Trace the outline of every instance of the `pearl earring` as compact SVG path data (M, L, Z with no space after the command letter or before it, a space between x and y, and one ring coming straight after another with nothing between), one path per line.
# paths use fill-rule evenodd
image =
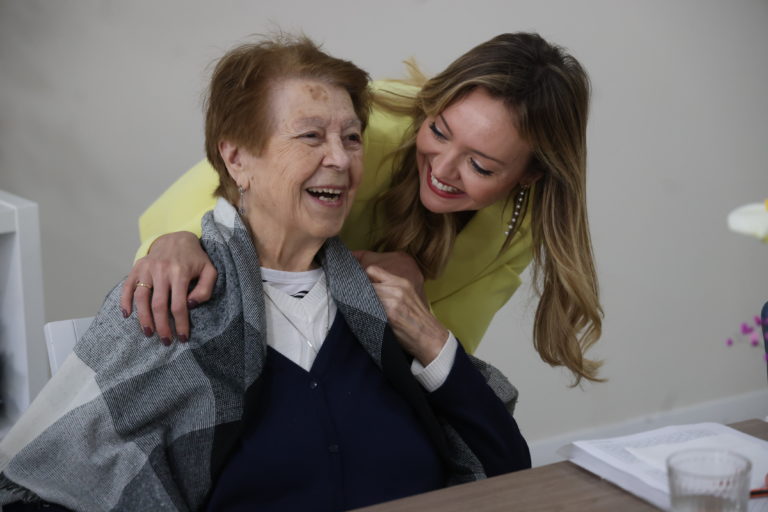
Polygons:
M524 203L529 189L529 185L522 185L515 199L515 203L512 216L505 232L505 235L508 236L516 229L522 213Z

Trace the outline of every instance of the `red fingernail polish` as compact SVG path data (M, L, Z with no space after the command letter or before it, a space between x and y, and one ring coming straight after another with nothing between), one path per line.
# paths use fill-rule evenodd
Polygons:
M192 299L191 299L187 301L187 305L189 309L195 309L199 304L196 300Z
M164 337L160 339L165 346L169 346L171 345L171 341L170 338Z
M149 327L143 327L143 332L146 338L147 337L151 337L153 334L153 330Z
M128 318L129 314L126 309L122 309L121 307L121 311L124 318Z
M184 334L179 334L178 337L181 342L187 342L188 340L188 336Z

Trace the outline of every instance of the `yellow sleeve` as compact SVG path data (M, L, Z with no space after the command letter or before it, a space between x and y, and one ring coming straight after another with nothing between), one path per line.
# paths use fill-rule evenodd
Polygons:
M468 353L474 353L496 313L509 299L515 293L521 282L519 275L510 265L505 265L463 287L451 295L431 303L431 308L436 317L454 334Z
M532 259L532 240L530 228L531 215L526 215L520 230L509 247L499 255L496 248L503 242L505 225L500 214L503 209L501 204L479 211L474 219L457 238L449 261L443 274L436 279L425 282L425 289L435 315L457 338L468 353L475 351L497 311L503 307L521 284L520 276Z
M139 228L141 243L134 259L138 259L146 255L151 245L160 235L177 231L189 231L194 233L199 237L201 233L201 221L203 214L215 206L216 199L213 194L219 183L219 176L207 160L202 160L183 175L166 190L141 216L139 220Z

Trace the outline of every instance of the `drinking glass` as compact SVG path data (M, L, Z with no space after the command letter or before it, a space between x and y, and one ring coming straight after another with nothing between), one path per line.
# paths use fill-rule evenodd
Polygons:
M749 500L749 491L751 464L749 459L737 453L720 449L692 449L673 453L667 460L668 477L670 490L671 508L672 512L746 512Z

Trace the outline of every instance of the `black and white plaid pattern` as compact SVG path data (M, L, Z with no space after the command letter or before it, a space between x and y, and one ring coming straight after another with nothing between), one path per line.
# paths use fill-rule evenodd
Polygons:
M164 347L155 338L145 339L134 317L123 320L119 305L121 284L110 292L96 318L66 362L0 444L0 505L14 501L43 499L76 510L200 510L212 486L211 476L217 453L222 452L215 428L243 421L247 391L261 375L266 355L265 310L259 261L249 235L232 206L220 199L215 209L204 216L202 242L219 273L212 300L191 311L192 328L190 342ZM323 246L321 260L333 299L363 347L383 371L401 375L392 381L405 381L403 394L419 394L412 384L407 359L394 343L382 306L362 269L344 245L334 237ZM446 436L456 482L482 478L482 468L460 439L449 430ZM499 396L512 406L518 394L506 380L481 366ZM422 408L423 398L415 397L414 407ZM382 348L386 346L387 362L382 362Z

